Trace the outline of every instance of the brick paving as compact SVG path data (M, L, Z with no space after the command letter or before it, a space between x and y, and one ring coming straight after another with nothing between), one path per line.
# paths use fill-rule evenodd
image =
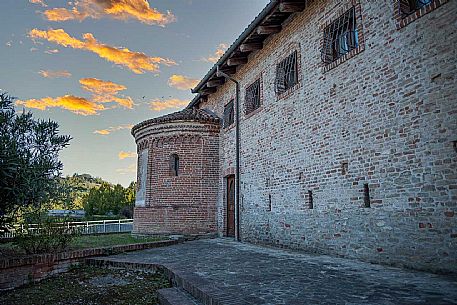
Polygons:
M304 253L240 243L225 239L207 239L194 241L172 246L123 254L99 259L119 263L148 264L162 265L175 272L210 284L236 299L243 299L232 304L291 304L295 305L304 304L457 304L457 276L446 276L401 269L334 257L311 255Z

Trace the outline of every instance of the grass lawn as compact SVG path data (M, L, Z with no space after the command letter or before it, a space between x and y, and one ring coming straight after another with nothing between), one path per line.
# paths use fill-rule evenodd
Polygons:
M112 246L119 245L133 244L140 243L158 241L164 239L159 237L134 237L127 233L122 234L118 234L96 235L89 235L81 236L75 239L72 243L70 247L73 249L78 249L91 248Z
M86 235L80 236L74 239L70 245L70 250L82 249L89 248L106 247L110 246L131 244L149 242L157 241L163 239L159 237L133 237L128 233L123 233L119 234L93 235ZM25 253L15 245L11 242L3 244L0 244L0 256L16 256L25 255Z
M42 281L38 283L32 284L10 291L0 294L0 304L9 305L116 305L124 304L141 305L151 305L158 304L157 297L157 289L170 287L168 280L161 274L146 273L141 271L137 271L116 269L103 269L85 266L72 269L66 273Z

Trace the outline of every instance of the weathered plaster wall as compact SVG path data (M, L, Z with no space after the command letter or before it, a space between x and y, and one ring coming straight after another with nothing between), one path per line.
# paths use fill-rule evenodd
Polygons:
M304 12L299 14L278 34L269 39L262 50L250 56L250 60L234 76L241 81L241 109L244 101L244 89L262 74L263 96L261 108L248 116L241 115L241 229L242 240L302 249L310 251L428 270L457 271L457 151L455 147L457 138L457 1L452 0L398 30L393 1L360 1L362 15L365 50L325 73L320 58L321 26L336 17L339 9L348 1L330 1L314 1ZM225 231L225 194L224 177L234 171L235 151L234 127L220 131L218 226L221 236ZM275 65L278 60L288 55L296 47L300 52L300 86L279 100L274 91ZM233 84L226 83L200 107L213 110L222 117L224 105L236 94ZM370 185L371 208L364 208L363 183ZM313 191L314 209L308 209L308 190ZM343 162L348 162L348 172L342 175L341 168ZM270 194L273 211L268 211Z

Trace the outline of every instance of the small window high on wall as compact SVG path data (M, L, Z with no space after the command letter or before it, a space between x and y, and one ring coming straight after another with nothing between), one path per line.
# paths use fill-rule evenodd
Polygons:
M440 7L450 0L394 0L394 10L395 18L397 22L397 29L400 29L406 26L412 22L433 11Z
M357 24L357 19L355 15L355 7L352 7L326 27L324 30L323 44L321 52L321 57L324 64L329 64L335 61L344 55L355 49L359 46L359 34Z
M298 53L299 52L295 51L294 52L277 64L276 70L275 89L278 96L284 93L288 90L295 86L298 82L298 65L297 61Z
M432 3L434 1L432 0L400 0L399 2L400 6L400 10L403 18L413 13L427 5Z
M171 176L178 176L179 174L179 159L178 155L174 154L172 154L170 158L170 172Z
M225 105L224 110L224 120L223 125L224 123L224 128L227 128L234 124L234 100L232 100L227 104Z
M259 108L261 103L261 99L260 90L261 90L260 79L258 79L253 83L247 87L245 94L245 113L248 114L255 110Z

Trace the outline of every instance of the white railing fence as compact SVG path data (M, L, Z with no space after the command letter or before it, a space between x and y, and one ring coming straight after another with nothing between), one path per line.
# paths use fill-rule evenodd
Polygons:
M119 220L111 220L89 221L58 223L55 225L64 225L73 228L78 229L79 232L84 235L96 234L119 233L125 233L133 231L133 219L121 219ZM16 226L8 232L4 233L0 233L0 239L10 239L16 237L16 232L21 226ZM28 229L32 232L39 229L40 225L38 224L29 224Z

